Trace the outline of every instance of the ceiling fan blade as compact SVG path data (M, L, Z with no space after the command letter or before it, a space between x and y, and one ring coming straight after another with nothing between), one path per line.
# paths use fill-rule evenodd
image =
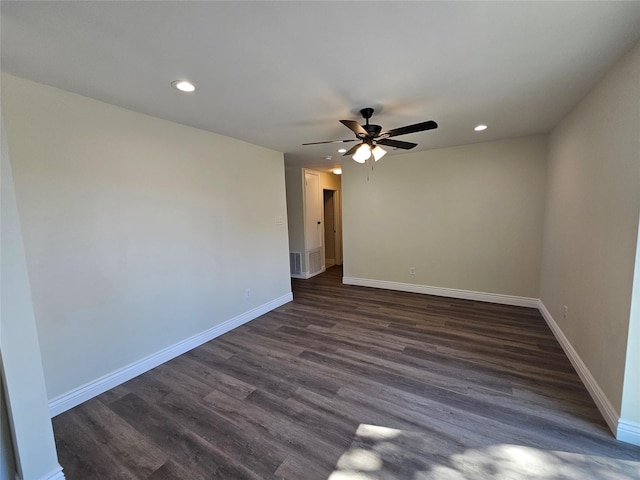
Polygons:
M436 122L432 121L426 121L420 123L406 126L394 129L381 133L378 137L386 138L418 132L437 128L438 126Z
M418 145L415 143L407 142L384 138L375 142L378 144L406 150L416 147Z
M344 152L343 156L353 155L362 144L361 142L360 144L356 145L349 150L345 153Z
M340 120L340 122L346 126L351 130L360 138L368 136L368 132L356 121L352 120Z
M306 143L302 144L303 146L312 145L322 144L341 143L346 143L350 142L359 141L356 139L346 139L348 140L343 140L325 141Z

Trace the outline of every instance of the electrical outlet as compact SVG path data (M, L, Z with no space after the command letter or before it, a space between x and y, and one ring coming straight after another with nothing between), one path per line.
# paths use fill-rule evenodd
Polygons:
M566 321L568 314L568 309L567 305L564 305L563 310L563 317Z
M416 270L415 267L410 267L409 269L409 273L410 275L414 275L416 274Z

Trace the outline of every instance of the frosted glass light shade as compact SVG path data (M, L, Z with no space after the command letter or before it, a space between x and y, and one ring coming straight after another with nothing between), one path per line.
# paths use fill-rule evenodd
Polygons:
M384 156L387 152L382 148L378 146L375 146L372 151L373 156L376 162Z
M355 153L352 158L357 162L359 163L363 163L368 159L371 157L371 149L369 145L368 144L364 144L359 147Z

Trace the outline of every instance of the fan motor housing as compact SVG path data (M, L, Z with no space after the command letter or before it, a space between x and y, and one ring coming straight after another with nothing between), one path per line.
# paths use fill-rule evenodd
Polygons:
M380 125L369 124L363 125L362 126L367 132L369 137L375 137L381 132L382 128Z

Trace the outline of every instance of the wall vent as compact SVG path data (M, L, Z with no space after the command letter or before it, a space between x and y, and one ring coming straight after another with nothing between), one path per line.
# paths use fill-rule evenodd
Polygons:
M321 271L322 267L322 253L321 249L317 249L317 250L309 252L309 274L313 274Z
M300 275L301 273L301 253L299 252L290 252L290 274L293 275Z

